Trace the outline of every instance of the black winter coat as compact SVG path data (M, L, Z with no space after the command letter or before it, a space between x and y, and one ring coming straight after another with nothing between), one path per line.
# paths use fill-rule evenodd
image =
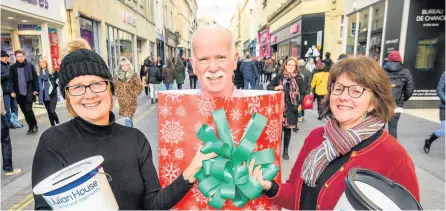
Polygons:
M403 67L402 63L398 62L387 62L384 66L383 68L389 77L393 77L397 76L399 81L400 79L401 81L402 87L392 85L392 94L395 100L397 107L402 107L404 106L404 102L408 100L412 95L415 87L414 86L414 81L411 72L407 69Z
M25 60L24 62L26 67L26 65L30 65L32 73L33 80L30 80L27 84L27 94L26 99L28 103L34 102L34 97L33 92L39 92L38 79L37 74L35 68L33 64L29 63ZM18 74L17 69L17 67L18 63L16 63L12 65L10 69L11 73L13 86L13 91L12 89L11 93L16 93L17 98L19 94Z
M293 105L289 94L289 83L282 84L283 78L283 76L284 75L280 74L275 77L267 87L268 90L274 90L275 87L281 85L284 87L285 97L285 102L284 119L286 116L288 125L297 125L298 121L298 105ZM303 89L303 86L304 82L303 82L301 77L297 75L296 80L298 84L300 90L302 86ZM302 95L297 98L298 103L300 103L303 97ZM301 93L302 93L301 89L300 92Z
M146 76L148 80L148 83L153 84L160 84L163 79L161 71L158 67L151 65L148 68Z
M244 78L242 72L240 70L241 65L241 61L238 61L237 63L237 67L235 71L234 72L234 85L237 87L244 87Z
M10 73L10 66L9 62L5 63L1 62L1 84L3 92L3 95L10 95L12 88L13 90L12 77Z

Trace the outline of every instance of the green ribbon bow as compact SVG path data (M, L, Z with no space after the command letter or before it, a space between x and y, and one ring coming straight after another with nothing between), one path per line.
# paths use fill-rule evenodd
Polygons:
M247 164L242 166L244 161L248 164L253 159L255 159L255 166L261 165L262 175L264 180L273 180L279 171L279 167L273 164L275 159L273 149L268 149L256 152L252 152L255 149L256 143L267 123L267 118L258 113L254 113L246 129L238 147L234 149L233 140L224 108L212 112L213 119L221 141L220 141L211 127L205 124L201 128L197 133L197 137L205 143L200 152L207 153L215 152L218 156L214 159L203 161L203 168L194 175L199 182L198 188L205 197L210 198L209 205L217 209L221 209L227 199L231 199L236 206L240 208L244 206L250 200L256 199L260 196L263 189L262 185L254 178L249 175Z

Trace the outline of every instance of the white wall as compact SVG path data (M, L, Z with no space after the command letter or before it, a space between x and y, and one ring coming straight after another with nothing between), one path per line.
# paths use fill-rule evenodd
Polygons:
M42 7L39 5L39 1L37 1L37 5L32 4L22 0L1 0L0 6L4 7L5 6L7 7L25 12L29 14L47 18L52 20L61 24L66 24L65 7L64 0L46 0L48 4L48 8L46 9Z
M345 0L345 13L346 15L358 10L360 10L364 8L377 2L382 1L383 0Z

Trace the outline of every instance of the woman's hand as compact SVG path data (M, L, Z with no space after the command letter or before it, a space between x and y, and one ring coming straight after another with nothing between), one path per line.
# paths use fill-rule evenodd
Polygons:
M263 190L267 191L271 189L272 185L271 181L263 180L262 172L261 167L259 164L254 170L255 159L252 159L248 167L248 169L249 175L255 179L262 185L263 189Z
M281 85L277 86L273 89L277 91L283 90L283 86Z
M194 176L197 171L202 168L202 161L217 157L217 154L213 153L204 154L200 152L200 150L199 149L190 163L190 165L185 169L183 173L183 177L191 183L195 182L196 178Z

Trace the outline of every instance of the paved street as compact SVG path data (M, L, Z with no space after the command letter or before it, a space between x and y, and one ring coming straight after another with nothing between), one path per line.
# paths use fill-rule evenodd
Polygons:
M421 194L421 203L424 209L445 209L445 149L445 141L444 137L438 140L434 143L430 154L426 155L422 149L424 138L428 136L431 132L440 126L440 124L414 116L405 114L400 118L399 133L399 139L401 143L412 157L416 168ZM44 114L38 116L39 128L39 135L35 136L25 136L26 128L11 130L11 134L13 145L13 158L14 166L18 168L22 168L22 174L17 176L9 177L2 176L1 183L2 190L1 205L1 210L13 210L32 209L34 205L31 193L31 173L32 161L40 134L49 127L48 117ZM135 126L145 134L152 147L155 165L158 167L157 150L158 146L157 141L157 105L151 105L148 97L143 93L138 100L138 108L134 118ZM300 126L300 131L297 133L293 133L290 148L290 160L283 161L283 181L288 177L293 164L306 137L312 129L323 125L324 121L317 121L316 111L306 111L306 120ZM62 122L70 119L63 105L56 110L59 115ZM189 88L188 80L186 79L185 88ZM118 119L118 123L123 123L122 119Z

